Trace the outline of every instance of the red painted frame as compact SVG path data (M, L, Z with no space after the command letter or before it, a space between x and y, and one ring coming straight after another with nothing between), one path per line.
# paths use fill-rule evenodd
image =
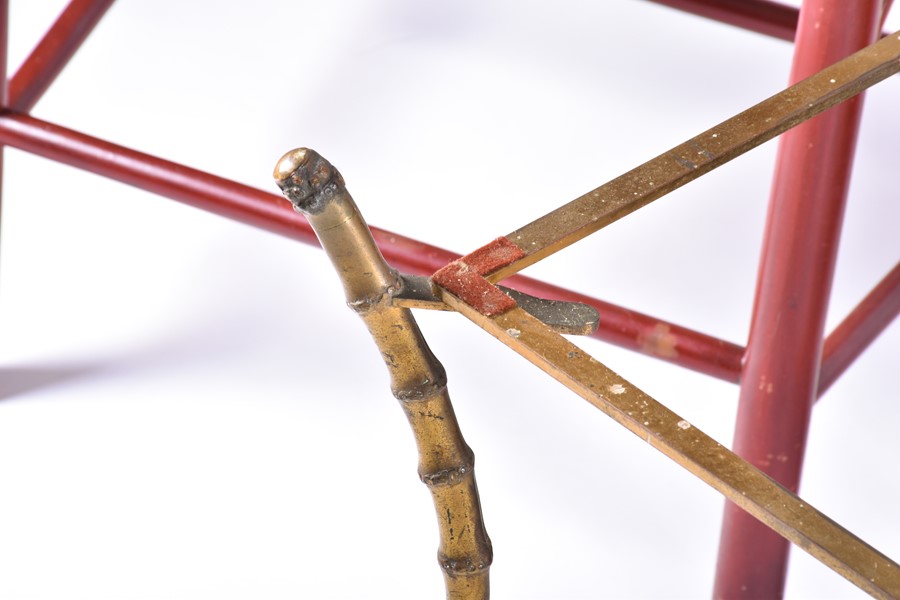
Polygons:
M899 263L829 336L824 337L824 325L862 101L849 101L782 136L761 262L750 337L747 348L521 275L508 280L510 285L535 296L588 303L600 311L599 339L741 385L734 449L794 491L798 485L811 406L900 312L900 267ZM28 114L103 16L114 0L72 0L15 74L7 78L8 0L0 0L0 143L135 186L175 200L309 244L318 243L307 221L278 196L37 119ZM875 40L891 4L890 0L867 0L851 4L836 0L805 0L802 11L767 0L653 0L659 3L786 40L796 40L793 80L801 79ZM741 511L726 507L715 592L716 598L783 596L788 543ZM376 227L372 231L387 260L402 271L430 276L459 255ZM662 330L678 352L661 355L653 342ZM766 456L785 452L788 461L767 461ZM807 211L809 203L829 206L823 211ZM817 153L798 151L814 141ZM775 314L783 315L778 329L771 327ZM812 224L806 216L815 212L820 217ZM777 404L777 418L760 417L771 414Z

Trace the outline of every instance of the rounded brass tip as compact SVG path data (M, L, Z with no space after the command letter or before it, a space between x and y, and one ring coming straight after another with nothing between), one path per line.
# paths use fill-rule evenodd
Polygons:
M277 163L273 172L273 176L278 183L287 179L300 167L309 161L311 155L314 151L304 148L298 148L288 152L282 156Z

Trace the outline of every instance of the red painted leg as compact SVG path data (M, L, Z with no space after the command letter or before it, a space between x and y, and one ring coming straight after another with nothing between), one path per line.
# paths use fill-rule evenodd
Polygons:
M11 80L9 86L9 107L16 111L29 112L52 83L88 36L110 6L114 0L72 0L35 48Z
M837 107L785 134L781 140L759 273L755 305L742 379L734 446L735 451L794 492L798 489L812 404L815 400L825 320L862 102L860 97ZM789 543L732 504L726 505L714 594L715 598L782 598ZM850 3L839 0L805 0L801 9L791 81L798 81L876 40L883 0L862 0Z

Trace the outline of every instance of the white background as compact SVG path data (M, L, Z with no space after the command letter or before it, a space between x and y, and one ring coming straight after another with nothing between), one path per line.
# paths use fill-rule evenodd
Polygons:
M373 344L345 303L336 277L322 252L44 159L6 149L0 270L0 598L441 598L443 593L431 496L417 479L414 443ZM34 112L34 116L274 192L271 169L284 151L300 145L316 148L340 169L369 223L464 253L504 234L783 88L793 48L787 43L635 0L598 2L354 0L233 2L119 0ZM710 595L723 501L720 496L456 314L417 314L430 344L447 369L457 415L477 458L477 475L495 559L491 577L494 598L702 598ZM527 273L742 344L746 339L775 144L769 144L531 269ZM897 362L900 332L895 324L816 406L801 495L895 560L900 556ZM898 182L900 79L894 77L869 93L829 319L831 329L900 257ZM724 444L731 442L737 387L586 339L583 347ZM801 552L792 554L788 598L858 598L863 593ZM64 4L59 0L12 0L11 65L18 65Z

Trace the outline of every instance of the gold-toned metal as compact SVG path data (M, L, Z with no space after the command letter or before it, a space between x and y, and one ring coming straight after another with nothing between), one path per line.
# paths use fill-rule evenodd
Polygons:
M437 294L446 303L705 482L752 515L873 596L880 598L900 598L900 566L831 520L810 505L574 345L518 305L495 313L459 297L468 293L467 286L453 292L433 281ZM895 34L844 60L514 232L504 237L526 254L511 261L493 261L503 266L474 275L468 271L466 285L485 293L487 281L497 281L573 243L807 119L900 71L900 34Z
M520 306L539 320L558 333L572 335L588 335L594 332L599 325L599 313L594 307L581 303L541 299L503 286L496 286ZM448 306L436 295L430 279L420 276L401 274L402 288L391 299L392 305L408 308L450 311L454 310Z
M298 149L287 153L277 164L274 175L279 186L295 208L306 215L342 281L348 303L362 318L376 343L389 370L392 391L401 404L412 427L419 451L419 477L431 490L438 519L440 536L439 561L444 573L448 597L457 600L479 600L489 598L488 573L492 558L491 542L485 530L474 474L474 455L463 439L449 397L444 369L431 352L409 310L392 304L391 298L404 286L399 275L387 265L338 172L318 154L309 149Z
M450 598L487 598L491 546L483 524L472 467L473 456L462 437L447 395L445 373L426 345L408 309L412 307L456 310L789 540L876 598L900 598L900 566L886 557L560 335L567 327L582 333L594 317L566 303L551 303L509 290L498 291L492 284L579 240L804 121L900 71L900 34L895 33L608 183L471 254L479 267L475 273L462 258L442 281L470 302L436 284L442 271L430 283L420 278L402 277L387 266L336 170L313 151L299 149L284 155L274 174L286 197L308 217L343 282L348 302L363 318L389 367L394 394L402 403L415 434L420 454L420 477L432 490L441 532L440 556ZM472 288L503 301L475 307L480 297ZM508 260L491 253L507 251Z
M900 71L900 32L893 34L781 92L657 157L505 236L525 252L525 256L492 274L488 279L497 282L562 249L784 132L794 126L855 95Z
M489 318L445 290L440 290L444 301L492 335L724 495L733 502L874 597L887 599L900 597L900 566L846 530L760 471L570 342L519 307Z

